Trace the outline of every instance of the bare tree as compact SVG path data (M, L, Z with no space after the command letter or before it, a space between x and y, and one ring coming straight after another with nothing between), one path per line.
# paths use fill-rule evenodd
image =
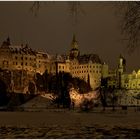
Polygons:
M78 16L81 14L85 14L84 10L83 9L80 1L67 1L68 11L68 13L72 16L73 24L76 24L77 22ZM42 1L36 1L34 2L33 3L30 9L32 13L33 13L36 17L38 13L40 8L42 5L42 4L46 4L49 2L45 1L40 2ZM53 4L56 4L54 3L56 2L52 1Z
M118 4L119 6L117 7L117 11L120 11L118 12L121 17L121 27L122 33L125 37L124 41L126 41L129 52L130 52L134 51L138 46L139 48L140 38L140 1L129 1L125 2L119 2Z

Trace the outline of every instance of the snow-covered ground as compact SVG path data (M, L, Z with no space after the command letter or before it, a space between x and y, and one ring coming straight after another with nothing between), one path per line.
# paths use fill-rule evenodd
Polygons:
M43 95L39 95L29 101L19 107L24 109L24 111L41 111L45 110L49 108L54 108L55 106L53 102L53 98L52 94L41 94Z
M82 112L80 112L76 110L58 110L48 109L44 112L0 112L0 138L27 138L53 138L51 139L58 138L92 138L127 138L140 138L140 113L139 111L135 112L134 108L128 108L127 112L124 110L119 109L115 112L111 111L111 108L106 110L107 111L103 112L102 113L101 108L97 108L92 112L88 113Z

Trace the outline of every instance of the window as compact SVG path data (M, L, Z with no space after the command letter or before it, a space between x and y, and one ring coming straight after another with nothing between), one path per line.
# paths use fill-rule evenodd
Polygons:
M23 62L21 62L21 65L23 65Z
M27 67L27 62L25 64Z
M25 60L27 60L27 57L25 57Z
M16 61L17 60L17 56L15 56Z
M59 69L61 69L61 66L59 66Z
M23 57L21 57L21 60L23 60Z
M18 65L17 61L16 64L17 65Z

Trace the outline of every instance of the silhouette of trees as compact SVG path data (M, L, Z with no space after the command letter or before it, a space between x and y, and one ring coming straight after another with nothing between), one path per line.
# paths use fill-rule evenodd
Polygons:
M5 83L0 79L0 106L3 106L7 104L9 100L7 92L7 87Z
M36 86L38 90L38 91L42 91L44 88L44 84L43 86L44 83L43 76L39 73L36 74L36 80L35 78L36 82Z
M35 84L34 83L30 81L29 84L28 90L30 94L35 94Z
M107 95L108 87L107 86L108 82L108 78L101 78L101 82L100 95L100 99L103 107L103 111L105 111L105 109L107 106Z
M57 101L59 107L59 105L63 105L64 109L66 107L70 107L71 102L69 94L69 89L72 87L79 89L80 93L82 93L87 92L91 90L91 88L88 83L85 82L85 81L78 78L76 78L72 77L70 73L62 72L60 72L56 75L54 75L50 74L46 71L43 75L37 74L36 79L36 83L38 90L43 91L52 92L57 95L56 103Z
M93 109L94 105L93 100L89 100L85 99L82 103L80 107L82 111L86 111L87 112Z
M119 5L117 10L118 13L121 18L121 28L122 32L125 36L124 42L125 40L126 42L130 52L134 51L138 46L139 48L140 42L140 1L127 1L125 2L119 2L118 5Z
M85 14L85 12L83 8L82 9L82 5L80 1L68 1L66 2L67 4L68 9L67 7L68 11L68 12L72 17L73 24L76 24L78 19L78 16L81 14ZM35 1L35 3L34 1L30 9L32 13L33 13L36 17L42 5L46 5L47 7L48 2ZM55 4L55 2L52 2L52 4ZM50 2L49 3L50 5Z

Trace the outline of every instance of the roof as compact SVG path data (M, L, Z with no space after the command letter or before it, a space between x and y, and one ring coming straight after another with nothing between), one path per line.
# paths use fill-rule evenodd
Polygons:
M6 46L2 45L1 48L4 48L2 49L7 48L13 53L18 53L25 54L36 55L36 51L30 48L29 46L25 45L17 45L19 46L13 45L4 45Z
M85 55L80 55L78 58L79 63L83 64L91 62L94 63L101 63L101 61L98 55L96 54L83 54Z

